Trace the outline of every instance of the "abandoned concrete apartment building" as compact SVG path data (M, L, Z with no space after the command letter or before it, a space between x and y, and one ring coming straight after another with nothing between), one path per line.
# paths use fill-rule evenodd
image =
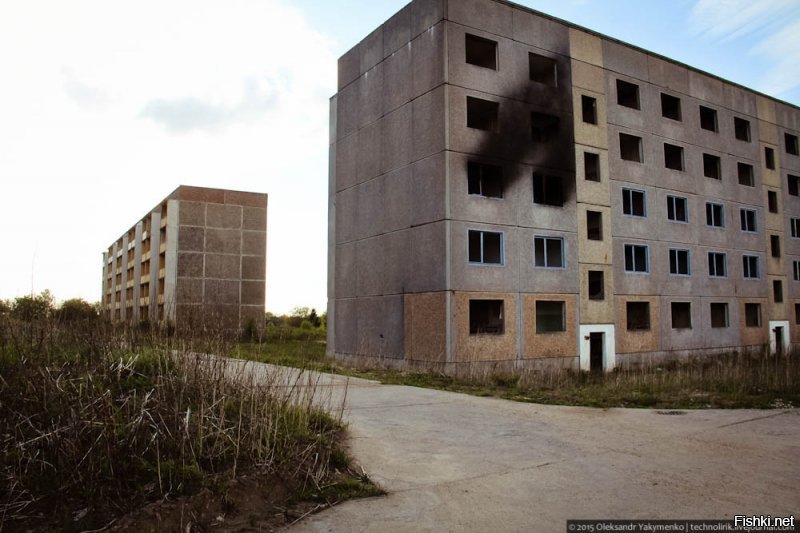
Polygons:
M339 59L338 93L331 100L329 271L329 352L339 357L377 357L406 366L433 366L453 371L468 361L520 367L538 362L585 369L608 369L654 356L764 348L782 352L800 340L800 110L796 107L649 52L508 2L491 0L414 0Z
M114 321L174 324L179 330L207 326L236 330L252 325L263 328L265 313L266 242L267 194L188 186L180 186L103 252L102 307L105 317Z

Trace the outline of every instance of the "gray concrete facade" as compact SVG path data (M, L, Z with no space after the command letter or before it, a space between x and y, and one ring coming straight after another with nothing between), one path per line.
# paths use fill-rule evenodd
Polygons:
M774 347L784 350L800 342L800 197L792 176L800 176L800 157L792 153L800 128L798 108L665 58L502 0L414 0L339 59L338 93L331 99L328 280L329 354L344 358L372 359L379 364L434 367L453 372L487 362L498 370L538 364L605 369L650 357Z
M226 330L237 330L251 326L263 328L265 313L267 194L185 186L180 186L103 253L103 311L110 320L131 322L147 320L153 323L170 324L185 330L222 327Z

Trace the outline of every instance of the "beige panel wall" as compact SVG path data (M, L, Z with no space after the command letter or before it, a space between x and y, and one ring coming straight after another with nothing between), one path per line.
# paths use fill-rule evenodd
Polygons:
M405 359L418 361L441 362L446 362L446 323L447 317L446 304L447 292L435 292L433 293L404 294L404 313Z
M454 292L452 297L453 301L452 308L453 331L452 362L497 361L507 361L516 359L517 349L517 294L481 292ZM481 299L504 300L504 334L488 334L470 335L469 326L469 299Z
M579 319L580 324L614 323L615 319L612 291L613 286L610 185L608 163L608 138L606 108L605 77L603 66L602 41L597 37L576 29L569 29L572 78L575 140L576 178L578 209L578 255L580 280ZM602 271L604 278L604 300L589 300L588 271ZM600 212L602 221L602 240L589 240L587 236L587 211ZM600 181L587 181L585 171L586 152L599 155ZM582 112L583 95L594 98L596 103L596 124L584 122ZM575 335L573 331L573 339L570 356L575 354Z
M614 296L615 305L619 312L619 318L616 330L616 353L620 354L629 353L655 352L660 350L660 338L661 320L659 303L660 296ZM626 315L628 301L639 302L648 302L650 313L650 328L645 330L627 330L628 317Z
M576 296L563 294L540 294L532 295L523 295L523 358L573 357L577 355ZM559 332L537 333L536 306L536 301L563 301L565 305L565 331Z

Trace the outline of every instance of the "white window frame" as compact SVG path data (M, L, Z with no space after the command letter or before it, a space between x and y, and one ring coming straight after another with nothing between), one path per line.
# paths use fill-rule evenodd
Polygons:
M667 195L667 209L668 221L676 223L688 224L689 220L689 214L688 199L685 197L673 195ZM686 220L681 220L677 218L669 218L669 212L671 206L673 214L677 213L676 205L678 201L682 201L684 204L684 212L686 216Z
M631 243L627 243L623 245L623 253L624 269L627 274L633 274L648 275L650 272L649 245ZM645 270L635 270L635 256L632 251L631 257L634 262L633 266L634 270L629 270L626 259L628 246L634 249L637 247L641 247L645 249Z
M760 279L760 256L757 255L743 254L743 279L756 280ZM755 259L755 265L756 275L753 277L750 266L750 259Z
M682 276L686 277L691 276L691 249L675 248L670 248L669 251L670 275L677 276ZM687 265L687 273L673 272L671 271L673 253L675 253L676 259L675 258L676 269L679 265L678 258L678 253L685 252L687 257L686 265Z
M622 190L622 199L623 216L639 218L647 218L647 191L640 189L636 189L625 187ZM642 207L643 215L633 214L633 193L641 193L642 197ZM628 203L631 209L631 213L625 213L626 193L628 197Z
M741 228L741 231L747 233L754 233L752 234L758 233L757 210L753 209L745 208L740 208L740 225L741 227L742 216L748 213L752 213L753 219L753 225L754 229L749 229Z
M708 257L710 261L712 255L717 256L722 256L723 260L723 267L724 273L721 275L716 272L716 261L713 262L715 271L712 275L711 268L711 263L709 260L709 277L714 278L728 278L727 258L727 254L724 252L713 251L708 253Z
M503 231L494 231L482 229L470 228L467 231L466 248L468 265L498 267L503 267L505 264L505 255L504 250L505 240ZM483 261L484 253L484 235L485 233L500 234L500 263L489 263ZM482 261L478 262L470 261L469 256L469 234L474 231L481 233L481 249L480 253Z
M534 268L541 269L558 270L562 270L566 269L566 243L563 237L548 235L538 235L534 235L533 244L533 262ZM561 254L561 266L547 266L548 261L547 258L547 240L557 240L560 242ZM544 240L543 244L545 265L541 266L536 264L536 242L538 238Z

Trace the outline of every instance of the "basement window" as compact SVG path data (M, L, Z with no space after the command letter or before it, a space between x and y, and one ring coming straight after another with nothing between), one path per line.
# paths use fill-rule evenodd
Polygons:
M691 302L671 302L672 328L675 329L692 329L691 318Z
M760 276L759 271L759 257L751 255L743 255L743 277L746 279L759 279Z
M800 148L798 145L798 137L789 133L785 133L785 148L787 153L793 155L800 155Z
M722 228L725 226L724 219L724 209L722 204L710 202L706 202L706 211L707 225L711 227L717 227Z
M544 143L552 141L556 138L559 131L559 119L557 116L535 112L531 112L531 134L534 142Z
M565 301L548 301L538 300L536 303L536 334L546 333L561 332L566 331L565 318Z
M673 170L684 171L684 163L683 148L672 144L664 143L664 151L665 167Z
M503 198L502 168L500 166L474 162L468 162L468 194L481 196L489 198Z
M529 53L529 74L530 80L539 83L552 87L557 87L557 64L554 59L533 53Z
M710 303L710 320L712 328L724 328L729 327L728 303Z
M468 96L466 97L467 111L467 127L477 129L494 132L498 131L498 123L499 103Z
M599 154L590 152L584 152L584 171L585 179L588 181L600 182L600 161Z
M788 191L789 195L796 196L800 195L800 176L793 175L788 173L787 177Z
M631 273L648 273L649 271L648 247L645 245L624 244L625 267L625 271Z
M584 123L593 124L597 124L597 109L596 98L585 95L582 95L581 99L582 101L582 119Z
M604 300L604 271L588 271L588 296L590 300Z
M469 300L469 313L470 335L489 334L500 335L504 333L504 304L503 300Z
M662 116L673 120L680 121L682 120L681 113L681 103L680 98L663 93L661 93L661 100Z
M622 188L623 206L623 214L630 216L646 217L646 200L645 191Z
M767 169L774 170L775 168L775 161L774 150L770 147L764 147L765 155L765 165Z
M628 331L639 330L650 330L650 317L649 302L632 302L630 301L626 303L626 326Z
M497 70L497 42L470 34L465 34L465 45L466 63L493 70Z
M667 198L667 208L668 220L675 222L681 222L685 223L688 222L688 203L687 198L668 195Z
M783 301L782 280L773 280L773 299L775 303L782 303Z
M717 111L711 108L703 106L699 106L700 120L700 124L701 128L710 131L714 132L718 132Z
M776 191L767 191L768 201L768 211L774 213L778 213L778 200Z
M469 262L474 264L503 265L503 233L495 232L472 230L468 230L468 252Z
M562 207L564 202L563 195L563 186L562 179L557 176L553 176L533 173L533 202L537 204Z
M622 80L616 80L617 94L617 101L619 105L635 109L640 109L639 94L639 86L635 84Z
M554 237L534 236L534 265L538 268L564 268L564 242L562 238Z
M734 125L735 135L736 139L743 141L750 142L751 140L750 125L749 121L738 117L734 117Z
M777 235L770 235L770 244L771 256L775 258L781 258L780 241L780 237Z
M620 149L620 156L623 160L643 163L642 142L641 137L636 136L623 133L619 133Z
M739 162L738 161L737 166L739 184L752 187L755 185L754 176L754 168L752 165Z
M745 303L745 323L746 327L761 327L761 308L760 304L754 303Z
M726 254L721 252L709 252L708 255L709 276L721 278L727 276L726 261Z
M670 274L677 275L689 276L691 271L690 266L690 251L687 249L670 249L669 252L670 270Z
M704 176L710 178L720 180L721 178L721 161L720 157L709 154L703 153L703 162Z
M587 239L602 241L602 212L587 210Z
M740 208L740 214L741 230L745 232L757 232L756 217L756 211L752 209Z

